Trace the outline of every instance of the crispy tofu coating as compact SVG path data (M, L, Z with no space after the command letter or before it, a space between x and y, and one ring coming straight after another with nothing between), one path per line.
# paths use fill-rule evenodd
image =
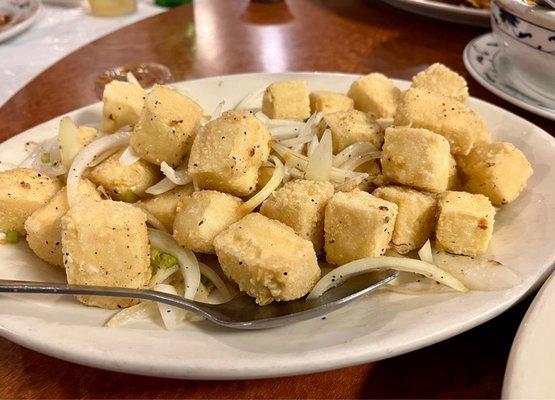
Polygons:
M136 203L136 205L150 213L160 221L169 232L173 232L173 226L178 204L181 200L193 193L193 184L183 186L179 186L167 192L158 195L145 198Z
M412 79L412 83L411 87L423 89L451 98L465 104L469 96L468 91L467 83L464 78L441 63L435 63L423 71L415 75Z
M164 161L173 167L179 166L189 152L193 143L198 125L203 113L202 107L192 100L168 86L155 85L147 96L138 122L134 130L134 134L131 140L132 147L144 160L159 165Z
M255 192L258 178L258 171L263 162L267 160L270 152L271 138L267 127L248 111L227 111L219 118L210 122L200 129L193 145L189 160L189 173L200 189L210 189L228 193L238 196L245 196Z
M25 235L24 223L31 214L48 203L48 202L61 188L60 182L34 170L25 168L18 168L0 173L0 231L5 232L11 230L15 230L20 234Z
M307 294L314 286L320 277L320 270L314 250L311 242L298 236L290 227L278 221L267 218L257 213L248 215L228 228L217 236L214 242L217 255L223 271L230 279L237 283L240 289L256 299L258 304L265 305L275 301L284 301L297 299Z
M309 94L311 112L313 114L318 112L331 113L353 109L354 105L354 101L349 97L339 93L327 91L314 91Z
M490 134L484 120L473 111L458 101L423 89L411 88L403 94L402 99L395 115L395 126L408 126L427 129L443 136L449 141L451 152L455 155L465 155L469 153L474 145L480 142L490 142Z
M479 194L473 194L465 192L449 191L438 196L438 217L436 231L436 243L439 248L451 253L470 256L476 256L487 251L493 232L495 210L486 196Z
M131 288L143 288L148 284L151 277L150 258L150 250L145 215L139 208L125 203L108 200L104 201L85 200L70 209L62 219L62 244L63 260L69 284L108 286ZM137 303L135 299L86 296L78 296L78 300L88 305L111 309L127 307Z
M367 114L363 112L355 110L350 110L346 111L341 111L324 115L324 116L318 127L319 135L321 137L324 131L329 128L332 135L333 153L336 154L351 144L362 141L366 141L372 143L376 148L381 148L383 141L383 133L379 125Z
M275 82L269 85L264 93L262 105L262 112L270 118L277 119L291 119L304 120L310 117L310 104L307 83L304 81L284 81L280 82Z
M96 166L90 169L88 177L92 182L103 187L112 198L115 199L129 202L133 202L144 196L147 189L155 184L163 177L158 166L149 163L141 159L128 166L122 164L119 160L123 150L117 152Z
M533 172L532 168L525 155L511 143L503 142L477 145L469 155L459 159L459 164L466 182L464 188L470 192L482 194L487 196L493 204L499 206L514 201L524 189L527 181Z
M386 129L384 144L382 150L381 161L383 173L388 180L401 184L414 187L421 190L438 193L446 190L449 182L449 178L452 171L452 160L449 150L449 142L443 137L425 129L399 127Z
M105 132L112 133L125 126L134 126L137 122L145 101L146 91L137 85L127 82L114 80L106 85L103 94L103 119L102 128Z
M384 118L393 117L397 108L400 99L401 91L395 85L393 81L382 74L378 73L371 73L356 80L350 87L348 94L354 101L355 109L365 112L370 112L377 118Z
M26 239L29 246L37 256L52 265L58 266L63 268L63 261L61 239L61 219L69 209L66 187L64 187L44 206L36 210L25 222L25 229L27 233ZM78 189L79 195L94 200L101 200L101 197L95 186L90 181L83 179L80 183Z
M265 200L259 212L269 218L277 220L293 228L300 237L310 240L313 244L316 252L322 249L324 240L324 213L327 203L334 193L334 189L332 184L328 182L319 182L308 180L294 180L287 183L282 187L271 194L269 198Z
M418 249L430 238L435 226L436 201L433 195L425 193L409 188L397 186L386 186L375 189L373 195L398 205L398 212L391 242L391 248L402 255L414 249Z
M350 192L337 192L327 204L325 212L325 249L328 263L341 265L358 259L383 255L387 249L393 234L398 208L396 204L374 196L357 188Z
M241 199L228 194L210 190L204 190L195 192L181 200L178 206L174 223L173 234L174 238L180 245L193 251L204 253L215 253L214 246L214 239L217 235L244 216L241 207L243 203Z

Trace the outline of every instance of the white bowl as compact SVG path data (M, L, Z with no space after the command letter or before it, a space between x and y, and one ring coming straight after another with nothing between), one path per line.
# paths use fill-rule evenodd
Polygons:
M491 23L493 32L506 55L514 66L525 84L542 95L555 100L555 10L551 10L541 7L528 5L521 0L493 0L491 7Z

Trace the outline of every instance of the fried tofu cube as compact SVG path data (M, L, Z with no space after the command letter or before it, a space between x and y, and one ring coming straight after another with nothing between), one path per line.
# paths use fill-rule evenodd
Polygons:
M86 146L98 138L98 132L95 128L87 126L79 126L78 130L80 139L84 146Z
M270 180L273 175L275 168L272 166L263 166L259 168L258 174L257 189L258 191L264 187Z
M489 245L493 232L495 209L485 195L454 191L447 191L438 196L438 217L436 229L436 241L439 248L451 253L470 256L476 256L485 252Z
M173 232L173 226L178 204L183 199L193 193L193 184L183 186L179 186L167 192L157 195L145 198L136 203L137 206L151 214L159 220L169 232Z
M451 158L448 141L443 137L425 129L400 127L398 128L388 128L385 133L385 140L382 150L381 161L383 173L389 180L400 184L414 187L421 190L437 193L447 190L451 168Z
M219 118L210 122L200 129L193 145L189 160L188 171L200 189L211 189L239 196L245 196L251 194L256 189L259 168L268 158L270 150L271 138L268 128L248 111L227 111Z
M25 168L18 168L0 173L0 232L6 232L10 230L15 230L20 234L25 235L24 223L31 214L48 203L48 202L61 188L60 182L34 170Z
M532 168L525 155L511 143L503 142L477 145L467 156L459 158L459 164L466 181L465 189L470 192L486 195L494 205L498 206L510 203L517 198L524 189L527 181L533 172Z
M309 94L311 113L323 112L326 113L331 113L353 109L354 105L354 101L349 97L339 93L324 91L316 91Z
M173 167L179 166L189 152L194 140L197 126L202 118L203 110L196 102L167 86L156 85L146 97L145 103L138 122L135 127L130 146L145 160L160 165L163 160Z
M174 238L180 245L193 251L204 253L215 253L214 246L214 239L217 235L244 216L241 207L243 203L241 199L228 194L210 190L204 190L195 192L181 200L178 206L173 229L173 234Z
M319 137L321 137L326 129L330 129L332 137L333 149L333 153L337 154L346 147L354 143L362 141L366 141L371 143L379 149L383 142L383 135L380 127L368 114L355 110L349 110L333 113L325 114L318 126Z
M435 63L425 70L420 72L413 77L411 87L416 88L423 89L448 97L452 98L462 103L466 103L469 97L467 83L463 77L441 63Z
M304 81L282 81L272 83L267 87L263 97L262 108L262 112L270 118L275 119L289 119L304 120L310 117L310 103L307 83Z
M113 199L131 202L137 201L140 197L145 196L146 189L155 184L163 177L158 166L151 164L141 159L128 166L122 164L119 160L123 150L117 152L96 166L91 168L89 172L88 177L92 182L103 187Z
M150 258L150 250L145 213L133 205L109 200L103 201L85 200L72 207L62 219L62 245L63 259L69 284L107 286L142 289L149 283L151 277ZM87 296L78 296L78 300L88 305L109 309L124 308L137 303L136 299Z
M134 126L137 122L145 101L146 91L137 85L127 82L114 80L105 86L103 94L103 117L102 128L105 132L112 133L125 126Z
M383 255L387 249L393 235L398 209L397 204L381 199L361 190L357 189L350 192L337 192L327 204L325 212L325 249L328 263L340 265L359 259Z
M383 118L392 117L395 113L400 99L401 91L395 85L393 81L382 74L378 73L371 73L356 80L349 89L348 96L354 100L355 109L365 112L370 112L377 118Z
M456 161L454 157L451 154L450 161L449 177L448 179L447 190L458 190L462 188L462 186Z
M278 221L270 219L258 213L251 213L218 235L214 241L214 247L223 271L229 278L238 284L240 290L255 298L258 304L265 305L275 301L286 301L298 299L307 294L314 286L320 277L320 270L312 243L308 240L300 237L288 226Z
M63 261L61 241L61 219L69 209L66 188L61 188L47 204L34 212L25 222L25 229L27 233L26 239L29 246L36 255L48 263L63 268ZM101 200L101 197L95 186L89 181L83 178L78 187L78 191L79 195L95 200Z
M310 240L313 244L316 252L322 249L324 240L324 213L327 203L334 193L334 186L329 182L319 182L308 180L294 180L288 182L282 187L274 192L265 200L259 212L269 218L277 220L291 227L301 237Z
M489 142L490 133L483 119L459 101L422 89L412 88L405 92L397 110L394 121L396 126L408 126L427 129L443 136L449 141L451 152L455 155L467 155L477 142Z
M398 212L396 220L391 243L391 248L401 254L405 254L412 250L420 248L429 238L432 233L435 226L436 201L433 195L426 193L420 192L410 188L395 186L386 186L375 189L373 195L388 201L394 203L398 206Z

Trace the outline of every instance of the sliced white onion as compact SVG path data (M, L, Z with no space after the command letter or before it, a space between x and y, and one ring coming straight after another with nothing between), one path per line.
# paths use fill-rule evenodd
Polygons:
M177 186L176 184L172 182L169 178L166 177L154 185L148 188L144 191L148 194L154 195L158 195L166 192L171 190Z
M408 295L424 295L435 294L443 292L448 292L453 290L443 285L442 285L435 281L417 274L406 272L399 272L398 277L386 285L385 288L393 292Z
M361 174L346 180L342 183L334 185L335 191L338 192L340 191L345 192L349 192L353 190L363 183L367 178L368 177Z
M274 140L282 140L286 139L297 138L299 134L300 130L300 128L291 126L277 126L279 127L270 128L269 130L271 135Z
M96 155L95 156L93 160L88 164L88 167L94 167L100 164L111 156L119 150L119 148L114 148Z
M277 189L283 180L284 176L284 167L281 161L275 156L271 156L272 159L275 165L275 167L271 178L261 190L253 196L241 206L241 212L245 215L249 213L261 204L273 193L273 191Z
M307 146L307 156L309 157L312 155L319 144L318 136L317 135L313 135L311 140L310 141Z
M333 158L332 147L332 141L331 130L326 129L317 147L308 159L308 163L305 172L305 179L316 181L325 182L330 181Z
M381 156L381 152L375 151L377 152L372 152L368 154L362 155L355 158L351 159L343 164L340 168L346 170L354 171L356 168L370 161L372 161L380 158Z
M432 253L431 244L430 240L428 239L418 252L418 255L421 260L429 263L434 264L434 261Z
M517 286L522 282L521 278L509 268L494 260L490 260L482 257L474 258L466 256L455 255L440 251L434 250L433 257L436 265L449 272L458 279L471 290L489 291L504 290Z
M102 185L98 185L97 188L98 191L100 192L101 196L105 198L106 199L111 199L111 197L106 190Z
M125 166L130 166L141 159L141 158L135 151L132 146L127 146L125 150L122 153L119 159L119 162Z
M165 328L169 330L175 330L184 320L185 316L185 312L183 309L172 306L162 303L157 303L158 309L162 318ZM178 296L177 290L173 286L165 284L159 284L154 287L155 291L161 292Z
M0 161L0 172L3 172L8 171L14 169L18 167L16 164L8 162L2 161Z
M267 86L263 86L263 87L251 92L244 97L234 108L235 110L246 109L260 108L261 106L263 93L265 92Z
M255 117L259 119L259 120L267 125L271 128L280 127L296 127L300 129L305 123L301 121L297 120L281 119L271 119L267 116L261 111L255 112Z
M63 164L67 168L69 169L74 159L77 155L84 147L79 132L78 128L71 118L66 116L61 119L59 125L58 137L59 141L61 159Z
M199 262L200 271L202 275L209 279L215 286L220 293L223 302L229 301L232 297L226 284L220 276L213 270L207 265L201 262Z
M147 224L153 228L164 232L167 232L167 230L163 223L150 212L143 208L139 207L147 217ZM133 203L132 204L136 205L139 203Z
M128 82L134 84L139 87L142 88L141 84L131 71L130 71L126 73L126 78Z
M55 163L51 164L42 164L38 166L37 166L33 169L40 171L40 172L50 176L53 177L64 175L67 171L65 167L62 163L61 161L56 161Z
M351 159L364 154L376 151L376 147L369 142L365 142L361 141L352 144L348 146L339 153L334 156L333 167L339 167L343 164Z
M299 134L299 137L308 137L312 139L313 136L317 134L317 127L323 117L324 113L323 112L319 112L311 115L310 117L302 127ZM304 145L302 144L292 148L298 152L302 151Z
M225 106L225 101L221 101L217 106L213 112L211 116L210 121L212 121L218 118L222 115L224 104Z
M306 299L311 299L319 297L329 289L338 285L351 277L376 270L389 269L420 274L439 282L458 291L464 292L469 291L463 284L448 272L443 270L432 264L423 261L406 258L392 257L385 256L381 257L371 257L353 261L336 268L327 274L317 283Z
M119 327L135 322L154 318L158 312L158 309L155 303L148 301L144 301L136 305L121 310L116 313L106 322L104 326L112 328Z
M111 135L102 137L92 142L86 147L75 157L68 173L67 184L67 190L68 200L70 207L76 204L78 200L78 186L81 176L92 160L98 155L108 150L122 147L128 145L131 138L131 132L118 132Z
M149 284L148 287L151 288L155 287L156 285L166 283L166 280L169 278L178 271L179 271L179 265L169 267L165 268L158 268L157 272L155 274L151 279Z
M149 238L152 246L165 253L172 255L178 259L180 268L184 279L185 287L184 297L188 299L193 299L200 285L200 271L198 262L193 252L182 247L177 244L171 235L165 232L153 229L149 229Z
M192 179L188 173L186 168L180 168L175 170L164 161L159 165L162 172L170 181L176 185L185 185L191 183Z
M289 139L281 140L278 142L284 146L291 148L291 147L295 147L301 145L303 145L312 141L311 137L305 136L307 137L297 137Z

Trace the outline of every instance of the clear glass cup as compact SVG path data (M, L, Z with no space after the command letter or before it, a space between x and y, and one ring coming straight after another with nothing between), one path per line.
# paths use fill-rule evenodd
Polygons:
M99 16L106 17L110 17L123 15L130 14L136 12L137 8L137 0L88 0L92 14Z

